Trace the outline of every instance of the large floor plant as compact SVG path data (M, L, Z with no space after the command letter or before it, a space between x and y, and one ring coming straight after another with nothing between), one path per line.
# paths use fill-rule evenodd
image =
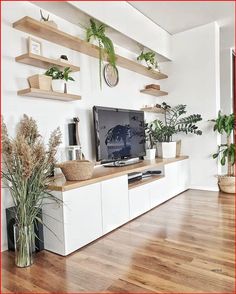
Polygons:
M38 131L36 121L25 114L18 124L15 138L10 138L7 131L6 125L2 121L2 147L3 157L2 176L5 183L9 189L14 203L15 223L14 229L15 233L16 265L20 267L25 267L32 264L32 241L34 237L33 225L36 220L42 223L42 219L38 217L40 211L45 201L50 200L58 201L47 189L50 179L52 168L55 162L55 155L58 147L61 142L61 133L59 128L52 132L48 144L48 148L46 148L41 136Z
M235 144L232 140L232 134L234 133L235 125L235 117L234 113L227 115L222 114L219 110L218 116L215 120L211 120L215 123L213 129L215 131L222 135L226 135L226 143L220 144L217 151L213 156L214 159L218 158L220 160L220 164L224 167L227 163L227 174L222 176L218 176L218 181L220 189L224 192L229 193L235 193Z
M96 22L92 19L90 19L90 25L91 26L86 29L86 38L88 42L92 41L92 39L96 40L98 42L99 52L99 71L100 89L102 86L102 62L106 55L108 60L108 61L114 68L116 65L116 57L114 47L112 40L108 37L106 36L105 32L106 26L103 24L96 24Z

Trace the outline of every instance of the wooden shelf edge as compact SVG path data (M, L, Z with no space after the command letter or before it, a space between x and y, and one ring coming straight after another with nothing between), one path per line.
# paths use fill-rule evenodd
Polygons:
M164 114L165 112L165 110L160 108L154 107L145 107L140 109L143 110L141 111L152 113L157 113Z
M14 28L41 38L60 45L71 49L87 55L92 57L99 58L99 50L98 46L96 46L69 34L34 19L30 17L26 16L21 19L13 23ZM116 62L118 66L125 68L129 70L151 78L156 80L168 78L169 77L165 74L152 70L148 70L145 66L134 61L118 55L116 55L117 58Z
M58 100L63 101L72 101L81 100L81 96L72 94L61 93L57 92L47 91L39 89L32 88L28 88L26 89L20 90L16 93L20 96L26 96L39 98L50 99Z
M19 56L15 57L15 61L33 66L42 68L47 69L52 66L56 66L60 68L70 67L70 68L73 72L77 72L80 71L80 67L68 63L64 63L59 60L51 59L43 56L30 53L26 53Z
M146 184L150 183L154 181L156 181L165 177L164 175L157 176L156 174L156 176L152 176L148 178L144 178L138 181L128 184L128 189L130 190L140 186L142 186Z
M164 96L168 95L168 92L163 91L159 90L155 90L151 89L152 90L148 89L143 89L141 90L140 91L140 92L145 94L158 97L160 96Z

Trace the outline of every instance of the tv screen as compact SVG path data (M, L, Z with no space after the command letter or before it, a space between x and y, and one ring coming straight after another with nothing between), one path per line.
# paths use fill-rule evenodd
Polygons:
M113 161L122 159L140 157L145 155L145 139L144 116L144 112L142 111L120 109L95 106L93 108L94 123L96 144L96 157L97 161Z

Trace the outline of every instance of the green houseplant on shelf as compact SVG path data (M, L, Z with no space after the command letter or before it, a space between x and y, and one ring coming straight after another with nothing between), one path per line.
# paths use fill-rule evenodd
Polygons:
M215 120L211 120L215 123L213 129L215 131L222 135L226 135L226 143L220 144L217 151L213 156L214 159L219 159L222 166L225 166L227 163L227 174L223 175L218 175L218 183L221 191L228 193L235 193L235 144L232 140L232 135L234 134L235 126L235 117L234 113L228 115L224 115L219 110L218 116Z
M50 177L55 161L55 156L58 147L61 142L61 133L59 127L51 133L47 150L38 129L36 121L24 114L17 127L15 138L10 138L7 131L6 125L2 121L2 157L3 161L2 172L2 176L4 183L9 190L14 204L14 212L15 220L14 231L15 253L15 262L18 267L25 267L30 266L33 262L32 251L34 246L33 241L35 236L33 226L36 221L43 224L42 218L39 218L39 213L43 205L48 201L53 201L60 202L46 189L50 181Z
M151 160L155 159L156 155L156 143L154 137L154 131L152 123L146 123L145 126L145 131L146 139L145 137L146 145L146 154L145 159L147 160Z
M114 46L112 40L108 37L106 36L105 32L106 26L103 24L96 24L94 20L90 18L90 25L91 26L86 29L86 38L87 42L92 42L94 39L97 43L98 41L99 55L99 74L100 88L102 88L102 61L107 58L108 62L115 68L116 68L116 56Z
M156 70L160 72L158 61L156 59L155 52L152 51L144 52L143 50L137 58L138 61L145 61L146 64L148 69L151 70Z
M174 107L171 107L167 104L164 101L161 106L164 111L164 121L157 119L151 122L150 127L152 131L152 135L156 143L158 156L164 158L169 158L176 157L176 141L173 141L173 135L180 133L200 135L202 134L202 131L198 129L197 123L202 120L201 114L192 114L188 116L182 117L183 115L187 113L186 109L186 105L181 104Z
M57 67L54 66L50 68L45 72L45 75L51 77L52 79L52 90L56 92L63 93L67 93L67 82L70 81L75 81L73 77L70 76L70 73L73 71L69 68L71 67L65 67L63 71L61 70Z

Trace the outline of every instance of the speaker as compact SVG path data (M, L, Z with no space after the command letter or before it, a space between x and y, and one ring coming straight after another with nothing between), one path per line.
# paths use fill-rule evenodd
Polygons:
M13 251L15 250L14 245L14 231L13 227L15 223L15 215L14 211L15 207L11 207L6 209L6 213L7 231L7 236L8 246L8 250ZM43 226L41 223L36 220L34 223L35 240L35 246L34 251L39 251L44 250L44 243ZM42 219L42 210L41 208L37 216L38 217L41 219Z
M72 146L73 146L77 145L76 134L76 124L74 123L69 123L68 126L69 141L69 145Z

